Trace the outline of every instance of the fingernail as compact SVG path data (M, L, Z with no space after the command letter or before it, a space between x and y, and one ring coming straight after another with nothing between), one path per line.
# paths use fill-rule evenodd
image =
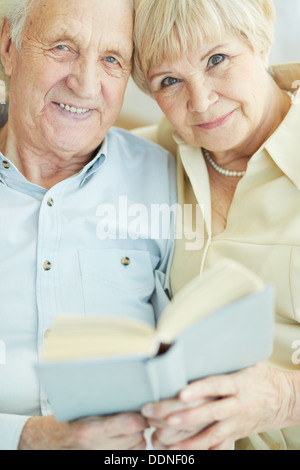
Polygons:
M182 423L182 419L180 417L176 416L173 416L168 419L168 424L171 426L177 426L181 424Z
M187 402L191 402L189 401L193 400L193 395L189 389L185 389L180 393L180 397L182 401Z
M153 417L154 413L153 405L152 404L148 404L144 406L143 406L141 411L142 415L149 418Z

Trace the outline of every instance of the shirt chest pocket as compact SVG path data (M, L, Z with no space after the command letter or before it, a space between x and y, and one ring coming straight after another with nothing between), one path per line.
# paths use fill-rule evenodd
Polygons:
M150 256L149 252L145 251L118 249L86 249L79 251L79 260L85 308L86 315L120 315L136 317L147 321L148 315L153 316L152 309L149 302L154 290L154 270L159 261L157 256ZM148 319L152 323L153 319Z

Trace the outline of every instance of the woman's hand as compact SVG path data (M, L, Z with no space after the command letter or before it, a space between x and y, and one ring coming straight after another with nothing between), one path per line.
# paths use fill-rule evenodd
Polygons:
M141 415L133 413L124 413L119 415L104 417L94 417L82 419L70 422L58 423L53 416L47 417L38 417L29 419L24 427L19 446L19 450L143 450L147 447L144 437L144 431L148 426L147 422Z
M164 450L173 444L186 440L191 437L196 435L210 423L198 423L195 425L184 428L179 428L167 425L168 419L173 413L193 408L204 403L204 400L198 401L197 403L185 404L181 401L177 399L170 399L154 404L150 404L143 407L142 412L148 419L149 426L155 428L155 431L152 436L152 445L157 450Z
M300 419L299 403L297 406L295 384L300 382L298 372L283 372L261 364L254 367L232 374L207 378L193 383L180 393L178 398L182 405L189 406L196 402L210 398L210 401L175 413L170 404L170 400L153 405L147 405L143 410L143 414L149 418L152 425L159 425L159 430L154 434L153 445L157 448L165 448L171 450L224 450L232 448L235 441L253 434L297 424L295 420ZM189 431L196 430L198 425L202 429L204 423L211 423L207 428L190 437L188 435ZM173 437L173 442L169 442L165 437L169 435ZM186 432L187 437L180 440L181 436ZM179 438L175 444L176 435Z

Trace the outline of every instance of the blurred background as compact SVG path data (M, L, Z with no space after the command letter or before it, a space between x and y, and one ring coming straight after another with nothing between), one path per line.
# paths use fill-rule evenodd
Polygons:
M277 17L275 29L275 40L270 59L271 65L275 64L291 62L300 62L300 0L274 0L277 11ZM136 86L132 80L130 80L126 94L121 115L116 124L117 126L129 129L157 123L162 115L161 111L155 101L150 97L141 92Z

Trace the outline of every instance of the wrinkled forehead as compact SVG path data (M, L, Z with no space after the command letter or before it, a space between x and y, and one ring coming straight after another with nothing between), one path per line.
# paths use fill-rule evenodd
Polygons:
M111 43L115 42L116 44L123 43L125 48L132 48L133 22L133 9L131 0L49 0L35 0L28 17L25 29L26 34L41 40L54 40L59 37L74 40L84 47L91 43L106 39Z
M109 16L112 23L114 22L114 17L119 19L125 16L133 22L134 11L133 8L133 0L63 0L65 1L57 0L32 0L32 5L30 11L31 16L35 15L35 20L38 18L42 19L61 14L67 19L69 14L80 17L84 13L91 16L95 15L99 18Z

